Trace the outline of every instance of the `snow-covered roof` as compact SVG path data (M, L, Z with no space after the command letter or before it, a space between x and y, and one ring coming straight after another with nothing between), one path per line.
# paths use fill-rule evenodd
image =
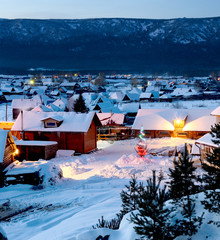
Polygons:
M214 147L218 147L218 145L214 144L212 141L213 138L210 133L208 133L206 134L197 140L196 141L195 143L200 143L198 144L206 145Z
M213 111L212 110L211 115L218 116L220 116L220 106L218 107Z
M62 112L63 110L57 106L52 103L51 103L47 105L47 109L48 108L55 112Z
M53 102L54 100L55 99L51 98L44 94L39 94L35 95L32 99L37 99L41 101L39 102L44 101L42 102L46 105L49 103Z
M0 130L0 163L1 163L3 162L5 147L7 141L7 137L8 131L6 130Z
M151 97L152 93L150 92L143 92L142 94L141 92L140 99L142 99L146 98L147 99Z
M65 112L42 112L28 111L24 111L23 114L23 130L26 131L36 131L49 132L47 131L54 132L87 132L96 113L94 112L85 113ZM44 124L41 119L52 118L55 116L59 116L63 118L63 122L62 123L59 127L53 128L44 128ZM14 131L21 131L21 115L20 113L14 124L11 130Z
M12 104L12 108L16 109L15 108L26 110L27 110L31 108L33 108L38 105L42 103L41 102L40 99L13 99Z
M136 93L132 93L128 92L126 94L131 101L139 101L140 97L140 94Z
M7 170L6 175L7 176L23 174L32 173L40 171L40 168L41 170L43 164L47 164L47 161L46 161L40 160L42 161L25 161L21 162L17 161L13 162L6 170Z
M113 113L115 114L109 113L97 113L97 115L102 125L103 126L114 123L118 125L122 125L124 123L124 119L125 115L121 113Z
M214 109L186 109L188 110L184 110L188 113L188 116L186 120L185 126L183 129L183 131L210 131L211 125L214 125L216 120L217 119L213 116L210 116L210 115L213 110Z
M214 116L203 116L201 117L200 117L192 121L185 125L185 128L184 126L183 131L210 131L211 127L211 126L215 124L216 120Z
M110 113L108 112L117 113L121 113L120 109L118 107L111 105L109 106L104 106L101 108L101 112L104 113Z
M169 94L164 94L159 97L161 99L170 99L171 97L171 95Z
M174 90L171 94L171 96L184 96L182 95L187 96L197 95L199 94L196 90L192 88L184 87L181 86L181 88L178 88L174 89Z
M54 111L50 108L49 108L42 104L41 104L37 106L30 111L44 112L49 112Z
M63 117L59 115L55 114L57 115L55 115L41 119L41 121L46 121L48 119L53 119L57 121L63 121Z
M15 142L16 146L48 146L58 144L57 142L53 141L40 141L32 140L34 141L24 140L16 140Z
M122 100L123 96L124 98L124 93L120 92L113 92L109 93L109 98L112 99L118 100Z
M160 109L139 109L139 110L135 119L132 129L136 129L139 130L143 127L146 130L164 130L173 131L174 129L174 127L172 123L163 116L160 115L161 111L162 112L167 110ZM167 114L169 114L168 111L167 112Z
M127 113L137 113L139 109L140 105L139 103L124 103L119 105L118 104L118 109L119 107L120 111L126 114Z
M54 103L53 101L53 105L57 106L58 107L62 110L64 111L66 107L67 102L66 100L66 103L64 102L65 100L58 98L60 99L57 99Z
M181 119L182 120L186 119L185 126L182 131L210 131L211 125L215 124L215 117L210 115L212 109L139 109L138 113L135 120L132 129L141 129L143 125L144 129L153 130L168 130L172 131L174 128L173 121L177 119Z
M134 88L130 91L128 92L131 93L141 94L142 91L141 90L137 88Z

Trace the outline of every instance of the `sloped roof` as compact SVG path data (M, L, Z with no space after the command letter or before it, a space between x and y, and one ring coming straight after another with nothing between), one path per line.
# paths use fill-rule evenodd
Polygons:
M63 121L63 117L59 115L55 115L41 119L41 121L46 121L47 119L51 119L61 122L59 121Z
M132 128L140 130L143 125L145 130L170 130L170 131L174 130L173 122L175 119L179 119L183 120L186 119L185 126L183 131L210 131L210 127L215 123L215 117L210 115L212 109L139 109L139 110L133 125Z
M41 103L40 99L13 99L12 102L12 108L16 108L20 109L27 110L31 108L33 108L39 104Z
M52 112L52 109L49 108L42 104L41 104L37 106L30 111L44 112Z
M121 112L126 113L124 114L129 113L137 113L139 109L140 105L140 104L135 102L135 103L133 102L131 103L123 103L119 105L118 106Z
M128 92L126 94L131 101L139 101L140 97L140 94L136 93L132 93Z
M66 112L42 112L28 111L24 111L23 116L23 130L26 131L36 131L49 132L47 131L54 132L87 132L90 126L93 119L95 118L97 125L101 125L99 120L95 112L84 113ZM63 118L63 122L59 127L55 128L44 128L44 125L41 119L52 118L55 116ZM21 115L20 113L14 124L11 130L14 131L21 131Z
M216 119L214 116L210 116L210 115L213 110L214 109L187 109L188 116L186 120L185 126L183 129L183 131L210 131L211 125L214 125L216 121Z
M151 97L152 93L150 92L144 92L140 94L140 99L146 98L147 99Z
M212 110L211 115L218 116L220 116L220 106L218 107L213 111Z
M172 123L163 116L162 116L158 113L161 112L157 109L139 109L139 110L135 119L132 129L140 130L142 127L146 130L164 130L173 131L174 129L174 127Z
M213 126L216 122L216 121L215 117L211 116L204 116L200 117L192 121L185 125L185 128L184 126L183 131L210 131L212 124Z
M123 96L124 98L124 93L120 92L116 91L118 92L110 92L109 94L109 98L112 99L118 100L122 100Z
M214 147L218 147L218 145L214 144L212 141L213 138L210 133L208 133L206 134L197 140L196 141L195 143L197 143L210 146Z
M58 100L57 98L57 100L53 102L53 106L54 105L58 107L62 110L64 111L66 107L67 102L64 102L64 100L59 98Z
M124 123L124 119L125 115L121 113L97 113L97 115L103 127L104 126L105 126L112 122L116 124L117 125L122 125Z
M48 108L55 112L62 112L63 110L59 107L55 105L52 103L51 103L47 105L47 109Z

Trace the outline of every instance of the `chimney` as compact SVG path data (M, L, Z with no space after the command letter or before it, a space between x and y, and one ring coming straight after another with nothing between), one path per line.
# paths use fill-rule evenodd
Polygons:
M23 110L21 110L20 114L21 112L21 133L20 131L21 140L24 140L24 136L23 123Z

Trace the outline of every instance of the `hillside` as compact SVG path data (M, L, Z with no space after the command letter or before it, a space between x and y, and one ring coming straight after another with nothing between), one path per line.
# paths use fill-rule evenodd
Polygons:
M12 20L4 19L0 19L0 71L9 70L25 70L31 68L70 69L76 70L119 71L165 72L184 72L214 71L220 69L220 17L214 18L188 19L186 18L166 20L132 19L95 19L73 20L40 20L18 19Z

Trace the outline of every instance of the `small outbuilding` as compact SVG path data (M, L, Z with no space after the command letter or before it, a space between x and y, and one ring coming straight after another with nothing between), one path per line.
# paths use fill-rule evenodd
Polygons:
M3 170L14 161L14 156L17 152L16 146L14 142L14 140L11 134L8 130L0 130L0 187L3 186L4 178Z
M144 129L146 137L156 138L161 137L178 137L195 139L199 138L205 134L210 132L210 128L216 121L215 117L210 115L212 111L211 109L139 109L138 113L133 124L132 128L135 132L136 137L137 136L142 127Z
M22 161L25 159L27 161L32 161L41 159L48 160L55 157L58 149L58 144L57 142L49 141L32 141L16 140L15 143L17 147L18 151L18 153L16 157L17 160Z

